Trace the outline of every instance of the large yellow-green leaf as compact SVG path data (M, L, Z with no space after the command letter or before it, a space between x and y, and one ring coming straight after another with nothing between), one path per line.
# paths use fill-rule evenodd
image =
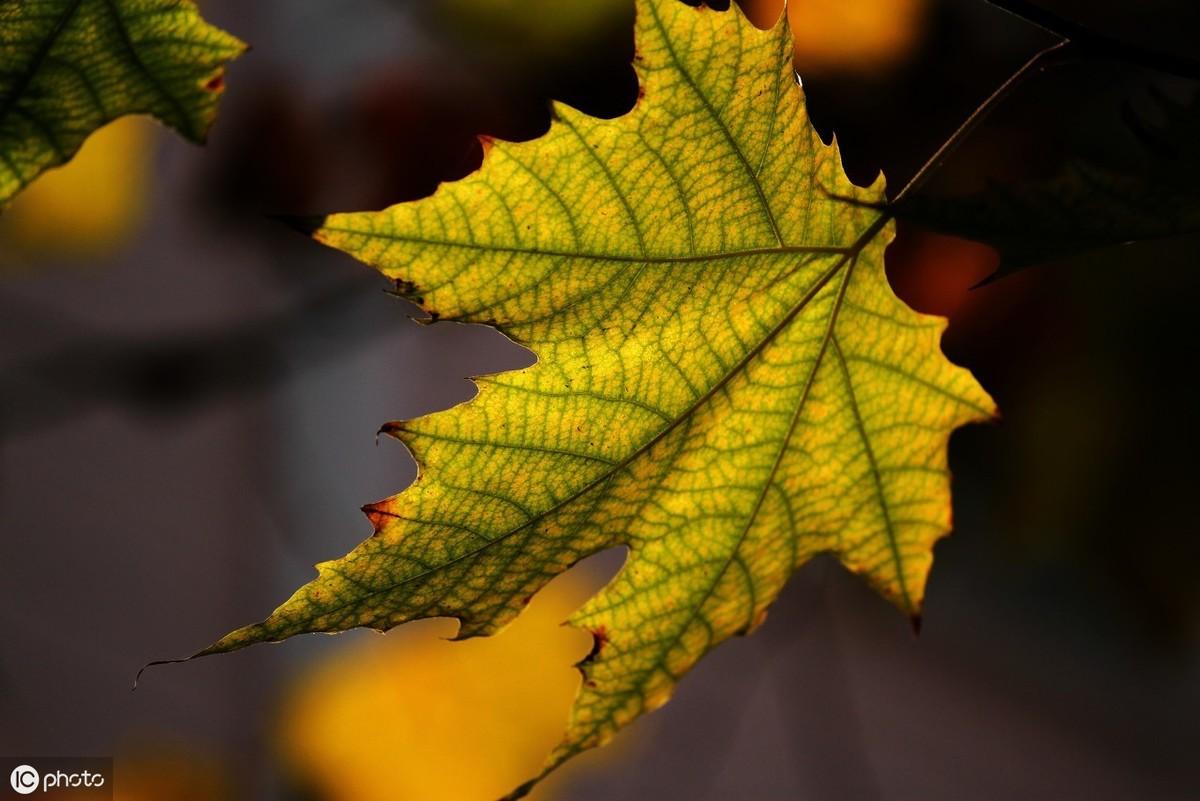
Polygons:
M150 113L194 142L202 141L213 120L222 86L224 64L244 51L242 42L204 22L191 0L0 0L0 203L4 203L45 170L68 161L92 132L120 115Z
M955 426L990 416L993 403L968 373L946 361L938 348L944 320L915 314L892 294L883 273L883 251L891 228L879 212L831 196L878 202L882 188L857 189L844 178L836 148L824 146L811 128L791 65L792 48L786 20L768 32L753 28L736 9L722 14L667 0L639 0L636 21L637 65L644 96L629 115L606 122L559 105L550 133L533 143L491 145L481 171L424 199L380 212L332 215L315 236L381 270L440 317L493 324L540 357L533 368L479 380L479 396L452 411L386 428L410 447L423 469L412 489L366 508L377 532L347 557L319 565L319 575L263 622L231 633L204 653L216 653L306 632L389 627L418 618L446 615L461 619L460 636L489 634L512 619L538 588L588 554L623 544L630 552L620 576L570 620L594 632L596 645L563 742L547 761L546 770L664 702L681 676L721 640L756 627L792 571L816 554L831 551L910 615L919 615L933 544L950 526L946 442Z

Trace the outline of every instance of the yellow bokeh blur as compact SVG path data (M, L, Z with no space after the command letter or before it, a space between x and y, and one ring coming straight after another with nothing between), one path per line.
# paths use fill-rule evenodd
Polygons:
M789 17L794 33L797 59L803 71L846 70L860 71L879 68L903 59L919 42L929 4L927 0L788 0ZM757 26L766 27L774 23L782 12L783 0L739 0L746 13Z
M175 752L143 753L134 757L116 760L114 788L114 801L192 801L230 799L243 796L235 796L223 765L218 759L197 754L194 748Z
M125 117L112 122L91 136L76 157L62 167L46 172L22 192L0 215L0 248L7 255L0 263L10 268L16 263L35 263L45 258L83 258L103 256L126 244L138 230L145 217L150 165L158 125L144 117Z
M446 619L415 622L385 635L367 637L301 677L285 703L281 734L284 761L302 783L315 789L321 801L494 801L538 772L552 747L560 741L581 677L574 665L587 655L593 640L587 633L561 623L600 587L595 572L575 570L557 578L533 599L519 618L496 636L451 642L457 624ZM529 798L551 799L552 789L540 785Z
M194 746L185 746L181 743L177 747L149 746L142 745L115 757L111 788L113 801L235 801L244 798L245 794L236 792L229 778L226 765L214 755L207 754ZM96 801L98 797L109 798L95 789L63 789L53 792L53 797L62 801Z

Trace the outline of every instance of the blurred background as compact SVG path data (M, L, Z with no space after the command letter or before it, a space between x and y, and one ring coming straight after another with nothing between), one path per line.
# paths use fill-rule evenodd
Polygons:
M533 356L487 328L413 321L418 313L369 270L290 231L272 216L374 208L422 196L479 165L478 134L525 140L546 130L551 97L604 117L626 112L634 100L630 0L206 0L206 17L254 45L229 71L227 93L208 148L193 148L144 119L118 121L94 136L72 166L47 174L0 217L0 618L0 752L30 756L115 755L119 801L491 801L534 772L563 728L588 638L558 624L619 568L620 555L603 553L553 583L515 624L495 638L449 643L450 622L422 621L391 632L317 636L149 671L131 693L135 672L149 660L184 655L269 611L312 574L312 563L342 555L371 531L357 508L404 488L415 468L399 443L375 437L382 423L451 407L474 394L467 376L530 364ZM903 223L887 257L894 287L912 306L951 317L945 350L976 373L1004 410L1001 422L960 431L951 442L956 532L939 544L919 638L902 616L834 562L819 560L798 572L758 634L723 645L684 680L672 703L629 728L613 745L574 760L533 794L543 801L784 799L1194 799L1200 797L1200 538L1191 495L1196 483L1195 316L1200 238L1184 236L1063 255L971 290L998 267L1003 251ZM851 176L865 183L880 169L901 186L982 99L1053 37L981 0L792 0L799 69L822 135L837 135ZM1119 161L1132 146L1130 118L1154 121L1162 96L1191 103L1196 84L1117 61L1089 60L1035 74L956 150L923 191L944 196L1033 183L1081 154ZM1117 3L1045 0L1043 5L1094 30L1165 53L1194 53L1200 12L1190 0ZM781 0L747 0L746 10L762 26L779 14Z

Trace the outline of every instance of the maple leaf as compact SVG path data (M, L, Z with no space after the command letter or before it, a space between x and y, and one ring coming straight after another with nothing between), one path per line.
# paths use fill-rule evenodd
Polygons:
M223 83L224 64L244 52L245 46L235 38L203 22L192 0L0 0L0 204L5 203L46 169L68 162L92 132L120 116L139 113L151 114L192 141L201 143L214 118Z
M413 488L365 508L376 532L348 556L318 565L318 576L262 622L235 631L201 653L212 654L303 633L369 627L383 630L420 617L449 616L461 620L458 637L494 634L549 580L590 554L622 544L630 550L620 575L569 620L593 633L595 643L565 737L546 762L546 771L666 701L680 677L717 643L756 627L792 572L817 553L831 552L911 616L919 615L934 543L951 525L946 445L954 427L993 415L993 403L967 371L949 364L938 347L945 320L916 314L893 296L882 269L890 219L873 208L882 198L882 180L865 190L845 179L836 146L823 145L807 119L785 18L769 31L756 30L737 9L720 14L669 0L638 0L635 60L643 96L629 115L599 120L559 104L549 133L533 143L490 143L482 170L423 199L377 212L327 217L314 236L381 270L439 317L494 325L541 359L529 369L480 379L477 398L451 411L385 427L409 447L423 469Z

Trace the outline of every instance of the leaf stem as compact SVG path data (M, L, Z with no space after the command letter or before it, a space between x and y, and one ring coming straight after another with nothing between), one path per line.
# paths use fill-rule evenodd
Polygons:
M904 185L891 201L892 206L898 205L927 179L985 118L997 106L1010 95L1022 80L1034 72L1045 68L1051 56L1062 54L1072 43L1071 39L1063 39L1040 50L1025 62L984 100L950 135L943 143L922 165Z
M892 199L890 206L895 207L922 185L945 160L1012 91L1029 75L1046 67L1051 56L1061 56L1068 50L1082 57L1117 60L1185 78L1200 80L1200 61L1180 55L1157 51L1095 32L1080 24L1059 16L1027 0L984 0L990 5L1058 37L1059 41L1038 51L983 101L924 163Z

